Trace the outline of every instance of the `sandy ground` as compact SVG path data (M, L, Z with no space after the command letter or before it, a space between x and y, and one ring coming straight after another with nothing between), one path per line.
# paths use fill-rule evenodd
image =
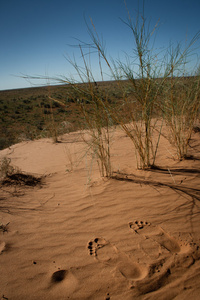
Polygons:
M5 232L0 231L0 297L11 300L66 299L168 299L200 299L200 183L200 133L195 133L190 143L189 153L194 155L194 159L178 162L174 160L175 150L162 136L156 163L161 169L149 171L136 170L133 143L117 128L112 138L112 167L118 174L116 179L104 179L100 177L97 165L89 156L85 155L85 146L77 133L66 134L62 139L62 143L54 144L50 139L22 142L0 152L0 157L10 157L13 165L18 167L23 171L39 176L44 176L42 185L33 187L23 186L3 186L0 190L0 224L8 224Z

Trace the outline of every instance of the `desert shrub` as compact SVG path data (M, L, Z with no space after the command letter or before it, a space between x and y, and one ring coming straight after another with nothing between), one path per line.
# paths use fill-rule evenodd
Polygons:
M28 104L32 102L31 101L30 99L24 99L23 102L24 104Z
M9 145L8 141L6 137L2 137L1 135L0 140L0 150L2 150L8 147Z
M52 108L59 108L60 106L61 105L57 102L53 102L55 103L52 103Z
M49 103L45 103L44 106L44 108L50 108L50 104Z
M66 112L65 108L61 107L59 107L58 110L59 113L65 113Z
M16 143L17 134L15 132L14 133L12 129L7 126L9 125L5 123L2 127L1 125L0 133L1 137L0 135L0 150L4 149L15 143Z
M30 105L26 105L25 108L27 111L30 111L34 108Z
M46 115L51 114L50 110L46 109L44 109L43 113Z
M66 102L71 103L75 103L77 101L75 99L67 97L66 100Z

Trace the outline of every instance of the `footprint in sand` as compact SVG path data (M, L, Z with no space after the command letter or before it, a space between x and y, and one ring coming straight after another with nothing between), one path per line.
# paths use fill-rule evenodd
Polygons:
M158 227L157 233L156 231L152 237L150 235L150 239L151 238L159 244L159 245L167 250L172 253L179 253L181 250L181 246L179 242L174 238L171 236L160 227L160 228Z
M89 241L87 247L89 251L89 255L94 256L96 260L97 260L110 266L112 266L118 270L126 279L131 280L138 280L142 279L147 275L148 271L145 267L140 266L137 262L132 261L128 256L123 253L122 253L113 245L109 242L102 238L96 238L93 240Z
M149 265L149 272L147 276L143 279L139 281L133 283L131 288L135 288L142 294L149 293L158 290L162 287L169 285L177 279L178 280L185 274L189 267L193 265L195 261L198 248L194 245L192 246L187 244L182 246L176 241L177 244L173 244L171 249L171 243L167 244L168 248L170 248L169 252L171 255L165 256L162 258L155 261ZM173 249L176 251L172 254ZM180 250L181 250L177 253L176 250ZM172 241L174 243L174 237Z
M195 259L198 248L196 244L191 242L185 242L179 238L178 240L173 237L162 228L157 226L152 226L140 234L143 238L143 241L139 245L144 254L152 259L157 261L159 265L158 273L160 269L160 265L159 261L164 260L165 263L171 256L174 265L179 266L177 265L182 265L183 267L187 267L191 265Z
M147 226L149 226L152 224L146 221L139 221L135 220L134 222L129 222L129 227L136 233L138 233L138 230L142 229Z
M159 244L157 245L165 249L169 252L174 253L179 253L181 250L181 243L171 236L160 227L157 227L151 226L150 231L151 229L150 233L142 233L142 236L146 239L148 239L153 242ZM134 222L129 222L129 226L134 232L138 233L138 230L139 229L143 229L144 227L152 225L148 222L147 222L139 221L141 222L136 221ZM138 229L137 228L136 226L139 226Z
M180 238L177 240L160 227L156 226L151 226L147 228L149 222L142 222L143 227L138 229L145 229L137 232L137 227L138 222L130 222L129 226L133 231L139 233L143 238L142 247L140 247L147 256L153 259L149 266L149 270L148 274L143 280L137 281L133 284L132 288L137 288L142 294L157 290L173 281L174 279L179 277L183 275L188 268L194 263L196 255L198 248L194 243L183 242Z
M96 238L93 240L88 242L88 247L87 247L89 251L89 254L93 256L97 257L97 250L106 246L106 245L109 246L109 244L105 239L101 238ZM114 248L113 246L113 249L110 250L113 252ZM104 260L106 260L105 257ZM109 260L109 255L108 258ZM102 251L101 252L102 254Z

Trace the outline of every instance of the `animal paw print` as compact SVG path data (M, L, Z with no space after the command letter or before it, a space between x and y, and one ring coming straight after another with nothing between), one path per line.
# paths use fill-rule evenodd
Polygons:
M138 233L138 230L142 229L147 226L150 226L151 224L150 222L144 221L137 221L137 220L133 222L129 222L129 226L131 230L132 229L135 233Z

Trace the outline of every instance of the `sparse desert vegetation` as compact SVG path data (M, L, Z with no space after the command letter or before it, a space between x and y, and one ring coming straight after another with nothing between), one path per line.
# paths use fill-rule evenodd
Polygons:
M72 89L69 85L61 86L39 87L15 90L0 91L0 129L1 133L0 142L0 149L3 149L21 141L26 140L32 140L43 137L49 137L55 134L53 127L52 116L56 126L58 135L68 132L77 130L84 127L84 115L81 114L77 101L79 98L79 94ZM118 100L120 91L116 88L115 82L103 82L98 84L109 92L110 101L114 102ZM86 104L89 110L92 108L88 100ZM49 97L58 100L56 101L50 100ZM59 101L63 103L59 105Z

